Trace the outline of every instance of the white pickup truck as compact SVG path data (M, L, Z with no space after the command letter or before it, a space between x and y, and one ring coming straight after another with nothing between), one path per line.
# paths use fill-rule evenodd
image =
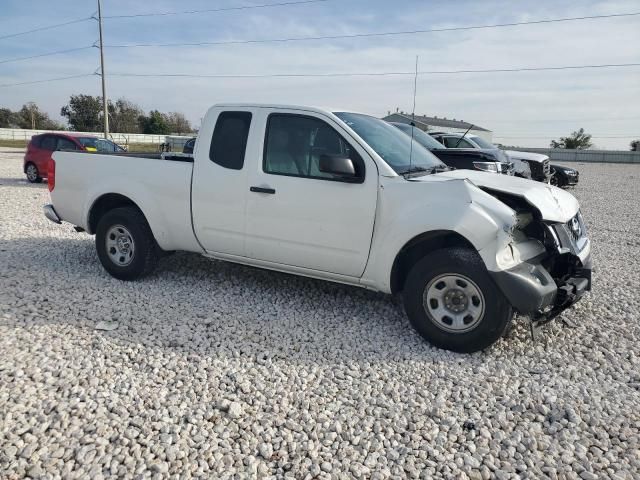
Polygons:
M54 152L48 178L52 204L44 206L47 218L58 223L63 220L96 237L97 254L104 268L117 279L132 280L151 272L165 251L192 251L214 258L353 285L388 293L402 292L407 315L418 332L434 346L467 353L488 347L502 336L516 311L532 319L532 325L549 321L580 298L591 286L590 244L576 199L571 194L551 186L519 178L467 170L451 170L404 133L381 120L363 114L296 106L241 104L227 104L211 107L202 124L193 155L159 158L65 152Z

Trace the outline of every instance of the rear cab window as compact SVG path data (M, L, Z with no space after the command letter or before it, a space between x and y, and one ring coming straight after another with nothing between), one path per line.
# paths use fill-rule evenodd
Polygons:
M209 153L209 157L211 161L225 168L235 170L242 170L244 163L247 142L252 116L251 112L241 111L226 111L219 114L213 133Z

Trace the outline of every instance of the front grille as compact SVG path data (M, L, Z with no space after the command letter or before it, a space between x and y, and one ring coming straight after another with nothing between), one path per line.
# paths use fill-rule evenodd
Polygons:
M548 159L541 163L530 161L529 163L531 174L533 180L542 181L546 181L550 174L550 163Z
M514 163L512 162L505 162L501 163L501 173L503 174L510 175L514 175Z

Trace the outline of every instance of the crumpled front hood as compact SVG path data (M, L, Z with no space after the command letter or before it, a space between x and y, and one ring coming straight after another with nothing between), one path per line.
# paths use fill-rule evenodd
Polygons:
M544 221L565 223L575 216L579 209L579 203L573 195L559 188L543 183L511 176L470 170L453 170L423 177L415 180L426 181L431 177L436 177L454 179L467 179L476 186L520 197L524 199L539 211Z
M530 152L514 151L508 150L504 153L510 158L519 159L541 163L549 159L548 155Z

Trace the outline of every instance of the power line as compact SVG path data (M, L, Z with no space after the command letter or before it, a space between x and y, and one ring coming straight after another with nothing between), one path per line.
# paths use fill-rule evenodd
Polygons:
M554 138L560 135L536 136L525 136L527 135L519 136L496 136L493 138L504 139L545 139ZM624 139L635 138L639 135L621 136L607 136L591 135L592 138L613 139Z
M17 62L30 59L39 58L49 56L62 54L94 48L94 44L93 45L87 46L55 51L46 53L29 56L13 58L4 60L0 60L0 64L10 63L13 62Z
M105 45L105 47L112 48L164 47L191 46L210 46L244 44L269 43L346 39L378 37L432 33L467 30L498 28L527 25L532 25L585 20L636 16L640 15L640 12L629 13L559 18L485 25L478 25L415 30L380 32L353 34L346 34L322 36L294 37L282 38L237 40L202 42L158 43L146 43L111 45Z
M0 36L0 40L6 39L41 31L58 28L64 26L84 22L92 19L94 17L87 17L78 19L62 23L45 26L26 31Z
M290 6L307 4L324 2L332 0L298 0L296 1L291 1L276 3L230 7L207 9L170 12L157 12L136 14L103 16L103 19L114 19L133 18L159 16L186 15L191 14L206 13L232 11L264 8L286 6Z
M238 40L211 42L172 43L156 44L135 44L105 45L105 47L112 48L164 47L191 46L214 46L240 44L271 43L357 38L403 35L475 29L482 29L535 24L618 17L635 16L640 15L640 12L632 13L617 14L563 18L489 25L452 27L448 28L421 30L371 33L324 36L279 38L273 39ZM332 0L302 0L297 1L249 6L230 7L226 8L175 12L156 13L102 17L106 18L124 18L138 16L169 15L234 10L242 10L252 8L261 8L275 6L292 5L331 1ZM2 60L0 64L15 62L78 51L94 47L92 46L82 47ZM89 18L81 19L6 36L1 39L47 29L54 28L95 18L90 16Z
M203 78L236 79L276 78L337 77L371 77L394 76L414 76L416 71L397 71L395 72L340 72L308 74L294 73L259 74L189 74L175 73L169 74L155 73L112 73L108 76L121 77L149 77L160 78L164 77L181 78ZM612 64L542 67L529 67L505 69L463 70L437 71L419 71L417 75L457 74L480 73L506 73L513 72L546 71L576 69L607 68L615 68L638 67L640 63L629 63L627 64ZM95 73L77 75L9 84L0 84L0 87L6 87L29 84L41 83L95 75Z
M194 74L172 73L112 73L111 76L126 77L163 77L186 78L219 78L223 79L228 78L240 79L245 78L266 78L289 77L297 78L304 77L350 77L383 76L402 76L415 75L417 72L403 71L396 71L394 72L343 72L321 73L285 73L263 74ZM539 71L578 69L603 68L618 68L635 67L640 66L640 63L630 63L626 64L612 64L542 67L529 67L513 68L491 69L467 70L431 71L419 71L417 75L457 74L476 73L497 73Z
M31 81L21 82L9 84L0 84L0 88L5 87L9 87L22 85L42 83L45 83L57 81L83 77L94 76L94 73L90 73L88 74L83 74L52 78L48 79L35 80Z

